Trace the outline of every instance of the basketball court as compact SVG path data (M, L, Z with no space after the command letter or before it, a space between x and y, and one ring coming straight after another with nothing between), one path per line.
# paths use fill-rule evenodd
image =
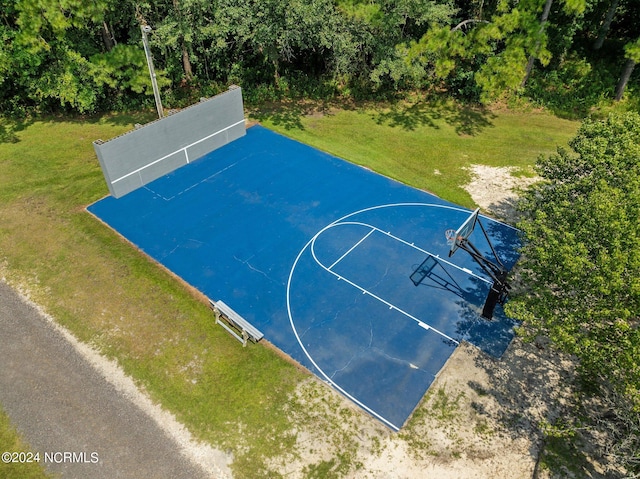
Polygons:
M460 245L444 235L447 230L456 230L470 219L470 211L277 134L260 126L253 126L243 135L214 151L119 198L108 196L87 209L161 264L213 300L221 300L264 333L264 338L392 429L400 430L458 344L467 340L492 356L500 357L512 339L514 322L505 316L499 303L490 321L482 317L485 302L495 281L479 263L462 250L449 257L449 252ZM498 255L507 271L517 261L518 235L514 228L479 215L485 236L477 228L462 232L482 255Z

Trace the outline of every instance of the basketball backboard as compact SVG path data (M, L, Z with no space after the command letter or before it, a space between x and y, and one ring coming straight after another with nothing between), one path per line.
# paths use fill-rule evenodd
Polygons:
M477 208L460 226L453 234L447 234L447 240L450 245L449 257L451 257L460 246L463 241L466 241L474 230L478 219L480 208Z

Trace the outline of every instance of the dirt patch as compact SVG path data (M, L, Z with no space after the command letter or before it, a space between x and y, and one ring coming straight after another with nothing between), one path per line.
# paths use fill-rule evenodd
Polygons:
M471 345L464 343L456 350L405 427L398 434L386 429L378 421L365 415L348 401L313 377L302 383L290 405L290 413L299 425L295 450L270 462L270 469L288 478L339 477L362 479L387 479L435 477L446 479L486 478L519 479L533 476L541 443L540 424L554 421L561 414L564 401L571 393L567 386L573 374L573 366L570 362L535 344L524 344L516 339L500 361L490 358ZM536 471L539 479L547 478L546 471Z
M518 169L514 167L494 167L483 165L471 165L469 169L473 180L463 187L471 196L475 203L485 211L499 219L512 224L517 220L515 206L518 193L529 185L540 179L536 177L518 176Z

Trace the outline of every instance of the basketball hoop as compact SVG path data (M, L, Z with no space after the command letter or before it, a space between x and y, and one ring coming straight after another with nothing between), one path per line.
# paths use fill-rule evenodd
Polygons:
M454 245L456 237L456 230L452 229L447 229L445 232L445 237L447 241L447 245L450 246L450 247Z

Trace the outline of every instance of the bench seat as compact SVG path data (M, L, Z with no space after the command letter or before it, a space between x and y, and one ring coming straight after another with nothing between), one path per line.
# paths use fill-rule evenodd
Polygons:
M220 325L246 346L248 339L256 343L264 337L263 333L247 321L229 306L220 300L216 301L209 300L212 308L216 316L216 323Z

